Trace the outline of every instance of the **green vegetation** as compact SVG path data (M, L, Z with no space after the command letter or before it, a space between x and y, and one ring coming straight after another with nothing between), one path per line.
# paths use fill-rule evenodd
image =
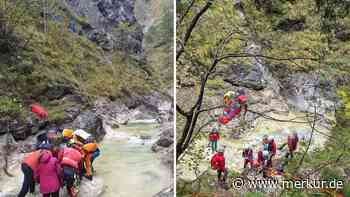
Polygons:
M221 79L210 79L209 81L208 79L207 86L208 88L217 89L223 89L224 85L224 81Z
M0 96L0 114L6 116L17 115L21 113L23 109L23 107L17 99L8 97L6 96Z
M161 9L161 15L153 26L151 26L145 35L145 39L144 44L146 47L146 52L148 64L153 74L151 75L157 80L153 81L154 85L158 86L162 89L168 89L174 85L168 81L173 81L173 43L173 10L172 6L173 2L169 0L164 1L160 1L158 5L153 8L152 12L156 11L153 9ZM153 4L157 4L156 0ZM151 4L153 2L148 2Z
M242 0L239 5L232 6L232 1L212 1L212 6L199 18L186 44L185 40L185 36L193 19L209 1L199 0L191 4L192 1L181 1L177 9L177 16L180 21L177 30L177 38L180 45L185 43L185 50L177 61L177 74L180 79L195 80L193 91L198 93L201 77L216 60L220 60L205 86L205 99L215 95L215 91L222 88L225 75L221 73L225 67L236 65L246 65L245 69L250 70L249 66L256 63L252 58L243 56L247 53L262 55L262 62L276 78L282 82L291 73L313 73L318 72L322 82L336 82L338 95L342 102L342 106L337 109L336 122L324 148L311 151L307 154L301 167L303 172L325 166L313 174L320 179L330 179L334 178L347 181L343 190L345 196L349 196L349 174L344 178L344 172L350 169L350 113L349 57L350 36L349 32L350 24L350 3L342 1L304 0L299 1L285 0ZM300 153L296 154L294 159L288 163L287 172L293 175L302 177L306 174L296 174L295 172L303 153L303 148ZM192 193L198 191L193 189L194 184L179 180L178 185L185 190L179 190L178 196L188 196ZM306 191L294 190L285 192L283 196L326 196L313 191ZM177 136L182 136L186 122L185 116L180 114L180 109L177 114ZM178 105L185 111L189 110L189 100L184 93L184 98L177 98ZM218 192L217 188L210 186L203 185L201 192ZM266 196L260 192L256 193L246 194L246 196ZM202 182L214 182L208 177L200 177ZM231 54L233 58L219 59ZM185 91L186 88L179 87L178 92ZM198 120L203 122L204 114ZM330 91L325 88L321 91Z
M49 1L49 8L52 13L61 16L63 20L47 20L48 32L44 32L43 25L44 21L41 15L41 1L18 1L0 0L0 51L0 93L16 99L24 105L33 100L43 103L49 102L46 93L53 87L60 87L93 100L98 97L103 96L113 98L122 97L131 94L144 94L149 92L153 89L159 89L158 85L153 82L161 78L162 69L153 69L157 72L151 78L144 72L143 67L150 67L158 64L165 68L169 67L166 75L170 75L170 63L164 62L168 56L167 51L171 50L168 40L163 41L168 43L161 48L159 52L155 53L150 64L144 65L129 55L125 55L124 51L116 51L112 54L107 54L98 46L86 38L68 31L68 19L73 18L81 25L86 25L83 18L77 16L62 3L54 0ZM164 17L159 25L152 31L158 36L166 31L166 22L171 21L169 17ZM49 117L55 119L61 119L63 115L63 105L60 109L49 109L56 115ZM162 83L171 84L167 80ZM47 105L51 107L52 103ZM161 36L165 38L169 36Z

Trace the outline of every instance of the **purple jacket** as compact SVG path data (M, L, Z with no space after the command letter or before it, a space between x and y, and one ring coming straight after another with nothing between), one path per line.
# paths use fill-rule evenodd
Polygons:
M55 192L59 190L60 186L60 179L62 171L62 169L57 159L49 154L48 153L44 153L41 157L37 172L38 180L39 178L40 188L40 193L45 194Z

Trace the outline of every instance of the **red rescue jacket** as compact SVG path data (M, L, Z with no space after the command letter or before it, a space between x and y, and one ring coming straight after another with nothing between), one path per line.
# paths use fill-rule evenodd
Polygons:
M225 169L225 158L223 154L221 153L217 153L212 157L211 161L211 165L212 169L217 170L219 170L224 171Z
M216 133L210 133L209 136L209 140L212 141L218 141L220 138L220 136L218 132L214 132Z
M288 147L289 151L293 152L294 151L297 149L297 145L299 140L297 136L292 136L294 137L288 136Z
M258 152L257 164L260 166L262 166L266 160L263 156L263 152L261 151Z
M40 106L36 104L32 104L31 107L31 112L35 113L38 119L42 120L47 118L48 117L48 113L46 109L41 106Z
M275 141L274 140L270 142L269 143L269 152L272 153L272 156L276 155L277 147Z
M62 165L66 165L72 167L76 169L79 169L79 165L81 162L83 158L83 156L79 151L75 149L70 147L65 147L67 148L64 148L59 157L59 161L60 160Z

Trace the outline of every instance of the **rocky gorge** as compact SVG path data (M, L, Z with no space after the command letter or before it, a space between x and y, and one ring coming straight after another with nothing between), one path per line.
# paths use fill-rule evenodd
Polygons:
M110 177L115 178L121 171L125 179L130 179L137 177L144 177L138 180L141 187L151 177L165 177L157 183L153 190L141 191L134 195L141 195L144 191L147 195L170 196L172 191L173 139L173 108L171 54L172 43L167 41L172 32L168 24L172 19L172 1L119 0L67 0L63 1L49 0L43 2L33 1L15 1L2 4L12 8L1 7L0 31L3 32L0 48L9 50L1 51L1 63L0 76L1 80L0 113L4 116L0 119L1 157L7 159L1 161L2 170L0 178L0 183L8 183L0 187L0 196L15 196L20 188L22 177L20 169L20 163L24 154L32 149L36 136L53 127L60 129L69 128L76 129L80 128L92 134L99 142L106 155L96 167L101 171L92 182L82 181L80 192L82 196L109 196L114 193L127 197L132 189L118 184L119 191L111 190L113 182ZM30 112L29 106L33 103L43 105L48 111L48 120L38 121ZM153 160L157 165L149 165L142 171L143 160ZM128 175L129 165L136 164L135 174ZM116 163L110 159L120 160L120 171L113 171ZM14 13L23 13L10 19L6 17ZM4 28L3 21L8 25L11 31ZM127 160L129 153L136 155ZM17 24L17 19L25 22ZM6 41L11 39L11 46ZM140 151L133 152L134 148Z
M177 19L178 52L177 59L177 148L181 154L177 155L177 196L197 195L228 196L311 196L316 194L333 195L339 194L345 196L349 195L349 158L347 145L343 145L338 142L347 144L349 127L343 122L350 117L345 114L348 109L347 95L350 77L347 69L343 70L343 66L347 67L348 61L338 62L337 55L344 55L343 46L348 44L322 29L324 16L319 11L329 5L306 0L297 2L287 1L211 1L190 3L179 0ZM343 180L346 186L335 191L303 190L293 189L289 190L270 187L245 187L235 187L234 181L237 177L242 178L245 184L251 180L288 180L298 178L316 180L333 178ZM272 162L272 170L282 167L284 171L279 175L273 174L267 178L262 176L261 171L254 169L244 169L242 153L245 147L251 146L255 160L262 147L262 139L265 134L273 137L278 148L276 157ZM220 124L218 118L223 115L223 96L229 91L238 92L242 91L246 93L248 110L244 117L242 113L226 124ZM223 149L228 176L225 184L218 180L217 171L212 169L211 160L215 152L211 150L208 138L210 131L216 127L220 132L219 147ZM300 141L294 159L285 159L286 150L282 145L287 142L287 135L296 131ZM322 57L312 52L328 50ZM340 25L329 19L334 26ZM349 27L347 21L343 25Z

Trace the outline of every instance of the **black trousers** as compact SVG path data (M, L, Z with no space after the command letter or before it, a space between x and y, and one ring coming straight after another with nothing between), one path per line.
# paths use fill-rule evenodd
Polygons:
M59 190L53 193L44 194L43 197L59 197Z
M23 163L21 166L21 169L24 175L24 178L21 190L19 194L18 193L18 197L25 197L29 190L30 190L31 193L34 193L35 189L35 183L33 179L33 172L31 168L26 164Z
M228 173L228 172L226 167L224 171L220 170L217 170L218 176L218 180L221 180L221 176L224 182L226 182L226 180Z

